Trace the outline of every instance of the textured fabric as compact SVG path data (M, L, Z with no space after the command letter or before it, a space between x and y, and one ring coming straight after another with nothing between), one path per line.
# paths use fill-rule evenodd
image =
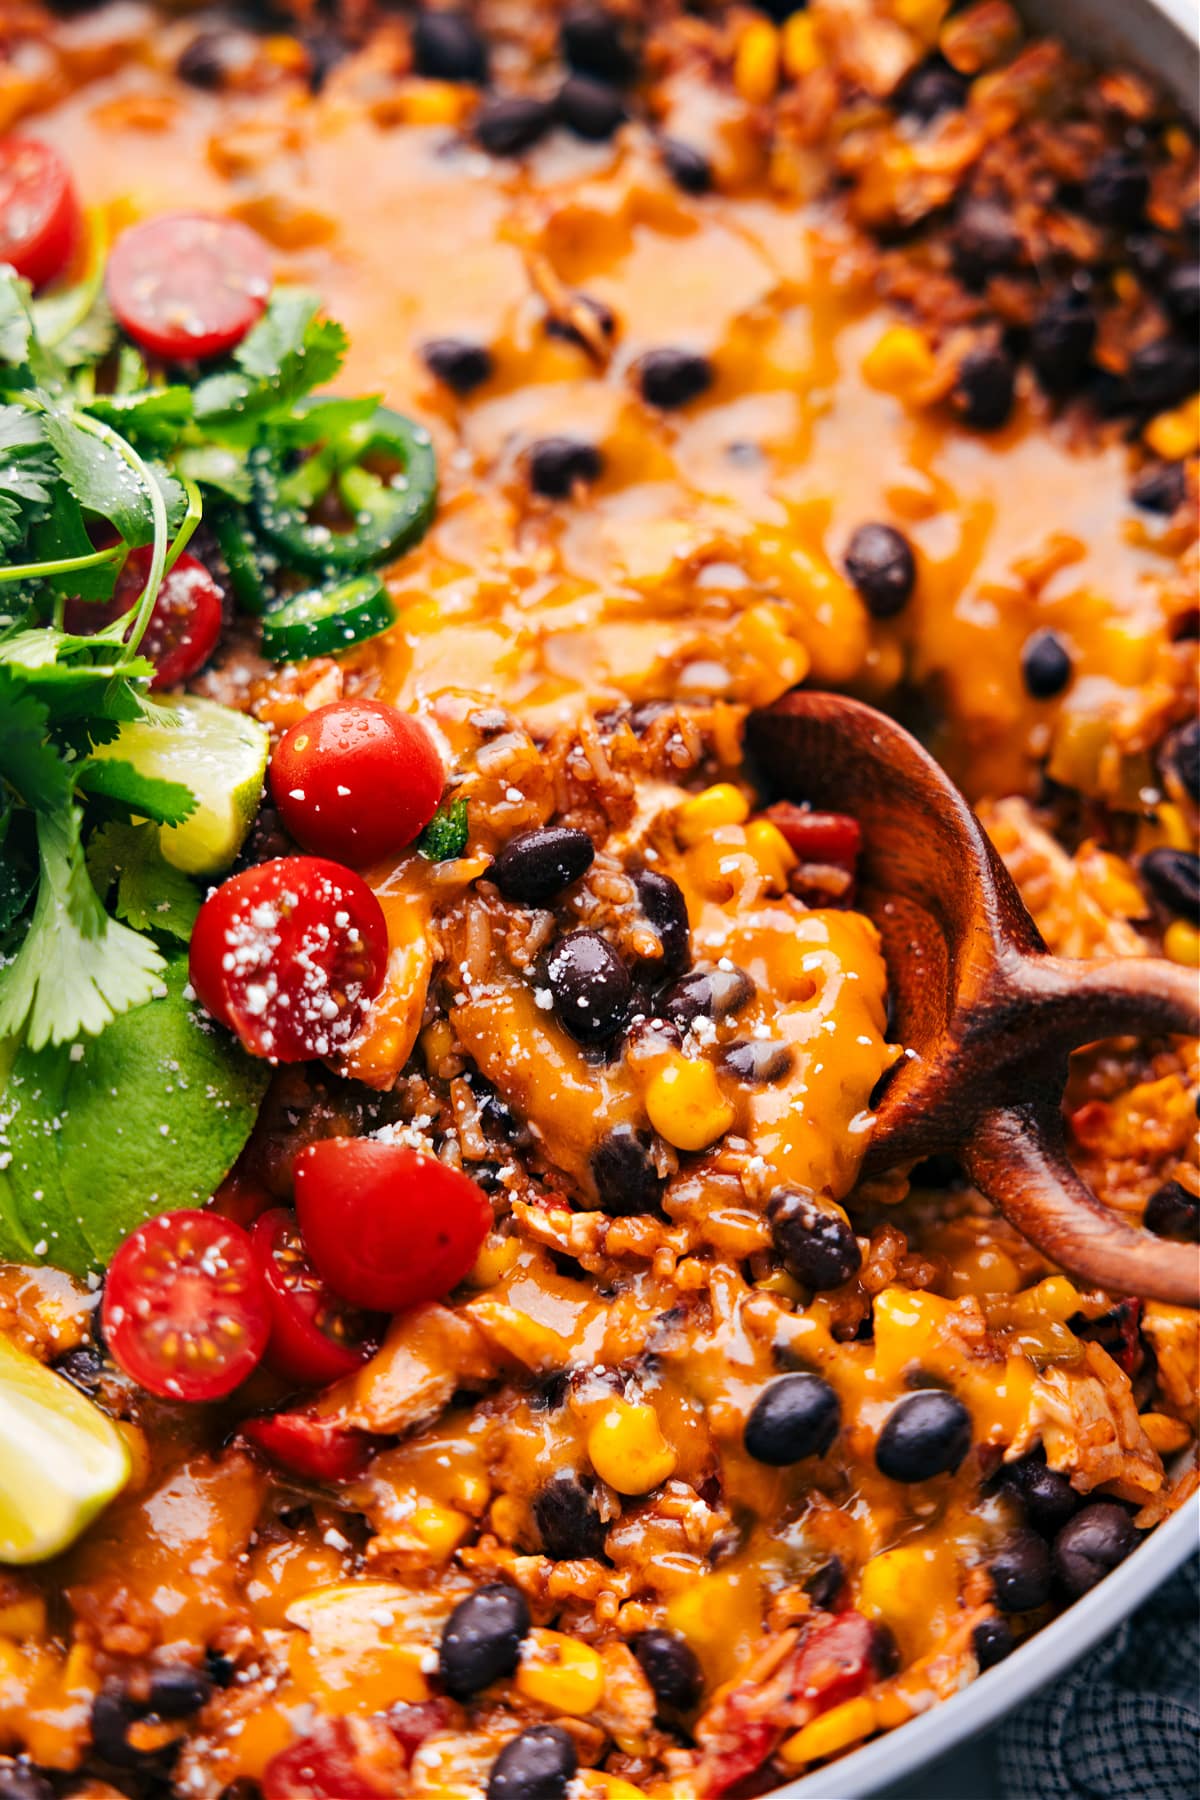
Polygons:
M1002 1800L1195 1800L1200 1791L1200 1561L1194 1559L1169 1580L1123 1627L1055 1685L1016 1712L997 1733L996 1764Z

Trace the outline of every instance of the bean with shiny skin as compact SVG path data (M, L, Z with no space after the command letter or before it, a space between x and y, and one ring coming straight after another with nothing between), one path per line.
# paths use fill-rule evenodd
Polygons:
M600 1516L594 1493L574 1470L558 1470L533 1499L532 1511L541 1539L544 1553L556 1561L572 1561L584 1558L602 1558L605 1550L606 1527Z
M600 1142L591 1157L591 1171L602 1211L613 1217L622 1217L657 1211L663 1184L652 1160L652 1142L648 1135L626 1123L613 1128Z
M610 1041L621 1029L627 1018L633 987L629 972L611 945L598 932L582 929L564 935L554 947L547 962L547 978L557 1018L572 1037L582 1044L601 1044Z
M686 903L681 889L673 879L654 870L644 869L633 877L642 913L659 939L663 954L652 972L662 978L674 977L687 967L691 957L690 930Z
M1200 1242L1200 1199L1176 1179L1171 1179L1159 1187L1148 1199L1144 1214L1144 1225L1156 1235L1188 1242Z
M663 1015L685 1029L700 1015L719 1020L740 1009L753 998L756 990L753 980L741 969L732 966L694 971L681 979L664 998Z
M695 1653L683 1637L669 1630L650 1628L635 1635L630 1641L630 1646L661 1707L678 1712L689 1712L699 1703L704 1687L703 1673Z
M774 1246L787 1271L803 1285L817 1292L840 1286L857 1272L861 1265L861 1253L853 1229L830 1203L802 1189L784 1188L774 1192L766 1210Z
M1003 1618L982 1620L974 1629L972 1636L972 1647L981 1673L991 1668L1011 1654L1016 1644L1011 1628Z
M831 1447L840 1426L840 1404L832 1387L820 1376L808 1373L790 1373L776 1378L765 1387L751 1410L743 1438L747 1453L757 1461L772 1467L785 1467L813 1455L823 1455Z
M1073 1599L1088 1591L1131 1553L1138 1541L1138 1533L1128 1513L1118 1503L1101 1501L1085 1507L1058 1533L1053 1546L1054 1569L1060 1584Z
M889 1415L877 1439L875 1459L880 1472L891 1479L908 1484L924 1481L942 1473L952 1473L959 1467L971 1446L972 1428L970 1414L958 1397L937 1389L919 1391L901 1400Z
M543 1724L529 1727L506 1745L493 1765L487 1788L487 1800L561 1800L577 1770L578 1760L574 1740L561 1726Z
M556 899L564 890L582 877L594 860L595 846L587 831L565 826L550 826L521 833L510 839L497 856L489 875L506 899L530 906L544 907Z
M1053 1574L1050 1550L1043 1538L1031 1529L1021 1528L1011 1534L991 1560L990 1567L996 1602L1004 1612L1013 1613L1031 1611L1046 1604L1051 1595Z
M466 1700L494 1682L511 1676L517 1668L521 1645L531 1626L530 1610L521 1591L507 1582L494 1582L477 1590L458 1603L444 1626L439 1651L439 1671L443 1685L455 1699Z

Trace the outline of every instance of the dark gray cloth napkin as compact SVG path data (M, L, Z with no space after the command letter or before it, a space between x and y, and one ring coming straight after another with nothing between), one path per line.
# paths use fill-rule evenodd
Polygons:
M1178 1571L1112 1636L1068 1674L1014 1714L997 1732L994 1758L1002 1800L1196 1800L1200 1792L1200 1560L1195 1558Z

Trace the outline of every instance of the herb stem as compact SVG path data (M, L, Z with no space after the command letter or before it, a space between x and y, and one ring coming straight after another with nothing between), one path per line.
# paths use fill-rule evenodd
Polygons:
M76 411L72 418L79 429L105 442L130 467L144 487L149 498L154 532L151 560L145 585L135 605L98 636L115 636L124 644L120 662L125 665L134 657L146 628L163 578L168 544L168 524L164 499L159 484L146 464L126 438L92 415L82 411ZM122 628L131 613L134 620L127 635Z
M186 477L181 477L187 498L187 509L179 529L168 551L164 567L164 576L170 572L185 549L202 518L203 502L200 491L195 482Z
M0 569L0 582L47 578L59 574L67 574L100 566L121 559L126 555L128 546L123 542L81 556L26 564L8 565Z

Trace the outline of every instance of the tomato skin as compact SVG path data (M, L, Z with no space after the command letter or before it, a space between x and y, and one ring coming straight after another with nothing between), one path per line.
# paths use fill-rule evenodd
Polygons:
M310 1736L301 1738L267 1762L261 1780L262 1800L376 1800L395 1791L394 1785L377 1783L360 1764L350 1726L345 1719L324 1720Z
M273 798L288 831L308 850L361 867L404 849L421 833L438 808L446 776L429 731L417 718L380 702L345 699L318 708L287 732L272 755L270 776Z
M172 1401L213 1401L229 1394L258 1366L270 1331L267 1298L249 1236L240 1227L212 1212L184 1209L155 1217L129 1235L116 1251L108 1269L102 1305L104 1339L119 1367L151 1393Z
M258 1218L251 1234L268 1298L272 1331L264 1359L281 1378L301 1386L324 1386L354 1371L369 1355L372 1347L362 1332L366 1323L341 1305L317 1276L305 1254L293 1214L287 1208L275 1207Z
M82 237L83 215L68 169L55 150L39 140L11 136L0 139L0 263L8 263L36 289L49 282L68 266Z
M341 1482L355 1479L363 1474L378 1446L378 1440L368 1434L343 1427L333 1419L301 1410L291 1410L246 1420L241 1429L242 1436L288 1471L305 1479L324 1482Z
M222 593L207 568L195 558L183 553L161 583L138 651L154 663L157 672L150 686L154 692L177 686L198 672L210 658L221 636L224 614ZM131 551L118 578L112 599L102 604L70 599L63 618L69 632L89 636L124 615L136 602L145 585L152 558L152 547L143 545Z
M293 855L258 864L224 881L204 902L193 929L189 960L190 980L208 1013L237 1034L247 1051L273 1062L295 1062L334 1055L353 1040L383 983L388 955L386 922L378 900L358 875L333 861Z
M767 808L766 815L777 827L802 862L829 864L853 874L861 846L861 828L857 820L848 815L813 811L782 800Z
M335 1293L360 1306L388 1313L443 1296L467 1275L493 1222L492 1207L480 1188L461 1173L407 1145L362 1138L338 1138L310 1144L297 1156L294 1173L297 1214L311 1260Z
M191 211L165 214L134 224L120 235L110 255L105 278L108 297L121 328L145 350L169 361L202 360L227 352L240 342L265 311L272 283L272 265L267 245L257 233L235 220Z

